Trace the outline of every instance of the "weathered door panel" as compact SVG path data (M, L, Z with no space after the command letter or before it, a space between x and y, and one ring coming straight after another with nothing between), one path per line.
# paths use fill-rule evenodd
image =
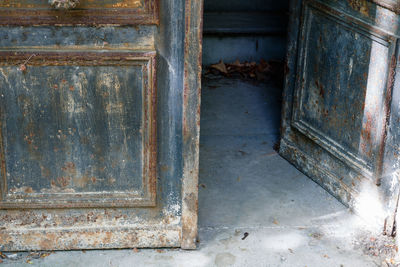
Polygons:
M33 0L12 0L10 1L2 1L0 4L0 25L39 25L37 24L55 25L59 24L64 25L77 25L81 24L85 25L114 24L134 25L145 24L158 24L158 0L124 0L80 1L77 7L68 11L56 10L49 5L49 1Z
M389 175L384 167L385 159L384 155L388 145L387 139L393 83L397 59L397 45L399 18L393 5L391 11L372 1L319 1L308 0L304 1L292 1L293 18L291 22L290 39L288 49L288 71L286 79L285 100L283 114L281 148L280 153L333 194L344 203L356 208L358 196L365 186L373 187L380 192L385 207L391 206L390 202L396 201L396 188L390 179L383 178ZM392 206L385 211L389 214L395 214Z
M145 53L43 53L39 52L18 54L2 52L0 68L2 86L1 91L2 137L6 170L5 183L2 187L2 201L0 207L26 208L35 207L76 207L155 206L155 165L156 160L155 113L155 87L154 72L155 54L151 52ZM23 72L15 66L31 56L29 66Z
M199 77L200 69L202 3L182 0L166 1L81 1L75 10L54 10L44 1L9 1L0 4L0 97L1 147L0 250L37 250L148 247L175 247L194 248L197 230L197 192ZM159 4L163 12L158 11Z

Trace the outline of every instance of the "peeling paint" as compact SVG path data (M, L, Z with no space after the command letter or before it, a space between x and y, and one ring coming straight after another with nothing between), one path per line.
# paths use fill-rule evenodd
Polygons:
M99 2L97 1L80 1L80 3L74 3L69 10L61 12L52 8L48 1L31 0L31 1L26 0L20 1L12 0L0 3L1 10L0 13L0 25L79 25L87 25L134 24L138 25L149 24L158 24L158 0L107 0ZM80 8L74 9L76 5Z
M292 1L291 7L292 17L289 38L288 61L282 118L280 154L309 176L342 202L360 214L365 213L368 207L375 208L377 223L387 234L392 235L394 227L394 216L396 212L399 193L398 183L393 183L393 175L395 171L392 165L398 158L392 153L394 147L398 147L399 141L395 137L399 131L393 122L398 116L398 106L392 100L392 94L397 95L397 63L399 30L399 18L390 7L383 8L382 1L349 0L345 1L307 1Z
M172 18L186 25L186 51L178 51L174 44L183 43L184 33L171 36L172 43L159 41L159 28L167 27L169 32L175 25L159 25L158 1L154 0L81 1L89 9L68 11L66 17L54 10L48 10L47 2L32 1L47 8L37 11L33 5L31 10L0 9L0 82L3 96L1 124L0 149L2 155L0 217L0 251L22 250L97 249L135 247L175 247L194 248L197 231L197 192L201 41L201 1L187 1L185 13L182 9L163 9L163 19L169 23ZM177 58L168 62L170 68L163 66L161 51L176 51ZM164 82L163 78L177 76L185 63L186 77L173 77L180 84ZM161 2L163 6L185 7L182 1ZM171 109L157 111L158 101L171 104ZM117 6L91 10L88 5L97 6L100 2ZM169 167L158 175L157 171L162 164ZM171 151L177 156L172 159L164 157ZM163 89L158 96L157 84ZM170 138L168 133L179 133ZM75 27L60 27L63 25L75 25ZM20 67L23 62L25 67L22 72ZM184 95L185 99L175 97Z

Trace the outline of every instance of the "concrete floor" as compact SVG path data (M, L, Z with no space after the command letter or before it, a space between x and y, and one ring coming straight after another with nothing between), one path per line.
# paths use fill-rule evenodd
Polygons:
M27 260L27 254L16 254L17 260L5 260L3 264L13 266L188 266L338 266L380 266L383 258L364 255L359 233L355 229L365 225L364 221L353 215L334 198L283 159L273 150L273 146L278 139L279 133L280 106L279 101L281 90L271 83L255 84L233 79L223 79L219 77L209 77L204 80L202 99L202 116L199 200L199 248L195 251L183 251L176 249L154 250L149 249L136 251L128 250L56 252L45 258Z

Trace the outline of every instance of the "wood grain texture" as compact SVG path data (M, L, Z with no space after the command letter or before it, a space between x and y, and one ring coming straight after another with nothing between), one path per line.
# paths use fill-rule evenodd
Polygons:
M155 52L139 53L120 52L116 53L52 52L4 52L0 53L0 70L2 129L3 156L7 175L3 175L3 179L1 208L40 208L121 207L154 206L156 174L154 166L156 161L155 112ZM25 63L23 72L19 66L30 57L29 62Z
M141 19L140 10L126 21L114 19L111 12L109 17L96 17L96 10L90 21L81 19L77 21L59 20L60 24L54 23L53 18L44 16L42 21L34 20L38 17L7 17L8 21L1 21L5 25L0 27L0 48L3 54L0 69L13 68L13 72L18 71L18 78L28 97L22 98L17 104L7 103L16 107L29 107L30 97L38 99L49 90L40 88L48 76L57 81L58 91L62 88L66 92L58 93L63 101L56 102L54 110L81 111L67 96L77 94L79 85L85 85L81 80L72 88L62 82L74 79L62 79L62 75L75 72L76 67L82 69L86 77L91 77L87 92L94 91L101 104L102 97L97 91L114 96L116 90L115 83L111 80L112 86L104 85L111 75L129 70L127 76L137 77L140 66L129 62L135 61L152 66L154 72L142 81L155 84L154 91L147 98L147 110L154 113L143 116L149 119L157 112L156 119L145 123L151 125L147 136L151 136L153 146L146 154L154 160L150 160L149 173L156 173L156 182L150 183L149 190L155 194L155 201L148 206L129 203L126 207L122 205L63 206L61 198L55 208L0 209L0 245L0 251L38 250L101 249L139 247L174 247L195 248L197 232L197 198L199 133L201 46L201 28L202 1L170 0L166 1L146 1L155 3L154 9L161 5L160 21ZM94 108L92 114L118 111L122 107L115 101L110 101L111 105ZM35 151L35 137L27 134L26 140L19 138L19 142L25 142L32 147L33 156L40 156ZM139 101L133 101L134 97L127 96L122 100L132 109L140 105ZM59 170L74 174L74 164L63 164ZM75 184L85 189L101 190L91 184L94 180L88 179L88 184ZM34 194L36 184L20 189L27 195ZM66 186L69 179L58 179L55 186ZM130 116L122 116L108 122L114 124ZM2 160L2 175L6 176L6 161ZM39 110L40 101L34 100L33 110ZM60 118L61 126L67 113L52 116ZM128 77L123 84L141 87L131 82ZM119 189L130 183L120 181ZM27 92L31 81L35 90ZM102 69L103 79L95 73ZM101 169L103 164L98 161L95 167ZM34 72L42 72L40 80ZM104 90L96 90L98 82ZM157 23L157 25L138 25L147 23ZM63 25L74 25L74 27L60 27ZM65 138L63 130L59 138ZM125 8L116 8L123 13ZM48 170L43 169L43 174L48 174ZM99 142L91 140L93 146ZM119 127L111 127L115 132ZM2 129L10 125L1 125ZM92 125L94 120L87 120ZM85 156L81 161L88 161ZM112 187L104 189L112 191ZM66 150L65 157L69 156Z
M374 202L382 204L379 221L387 234L392 235L399 194L398 171L399 167L398 140L398 91L399 25L399 16L392 7L384 7L383 3L394 3L394 1L379 1L357 0L351 1L315 0L293 1L291 3L285 83L281 130L280 154L343 203L360 213L360 196L367 194Z
M181 247L184 249L196 249L198 212L198 184L199 160L200 113L201 89L201 71L202 31L203 1L199 0L186 0L185 11L185 46L184 73L183 112L183 157L184 161L183 172L182 212L182 238Z
M52 8L46 1L32 0L26 0L24 1L6 1L0 4L0 25L92 25L131 25L158 24L158 0L127 0L113 1L109 0L105 1L82 1L76 8L69 10L57 10Z

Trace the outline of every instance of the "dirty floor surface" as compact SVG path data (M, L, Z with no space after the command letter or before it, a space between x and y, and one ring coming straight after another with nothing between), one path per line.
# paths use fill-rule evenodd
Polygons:
M199 237L200 241L198 251L184 251L177 249L153 250L149 249L131 250L85 251L58 252L43 256L26 253L6 253L12 259L3 259L3 265L16 266L199 266L338 266L380 266L383 258L364 254L368 249L363 242L369 238L368 233L361 236L353 228L365 223L352 214L334 198L279 156L272 148L278 139L280 110L280 90L271 82L255 84L234 79L221 79L221 77L209 77L204 80L202 103L201 158L200 162Z

